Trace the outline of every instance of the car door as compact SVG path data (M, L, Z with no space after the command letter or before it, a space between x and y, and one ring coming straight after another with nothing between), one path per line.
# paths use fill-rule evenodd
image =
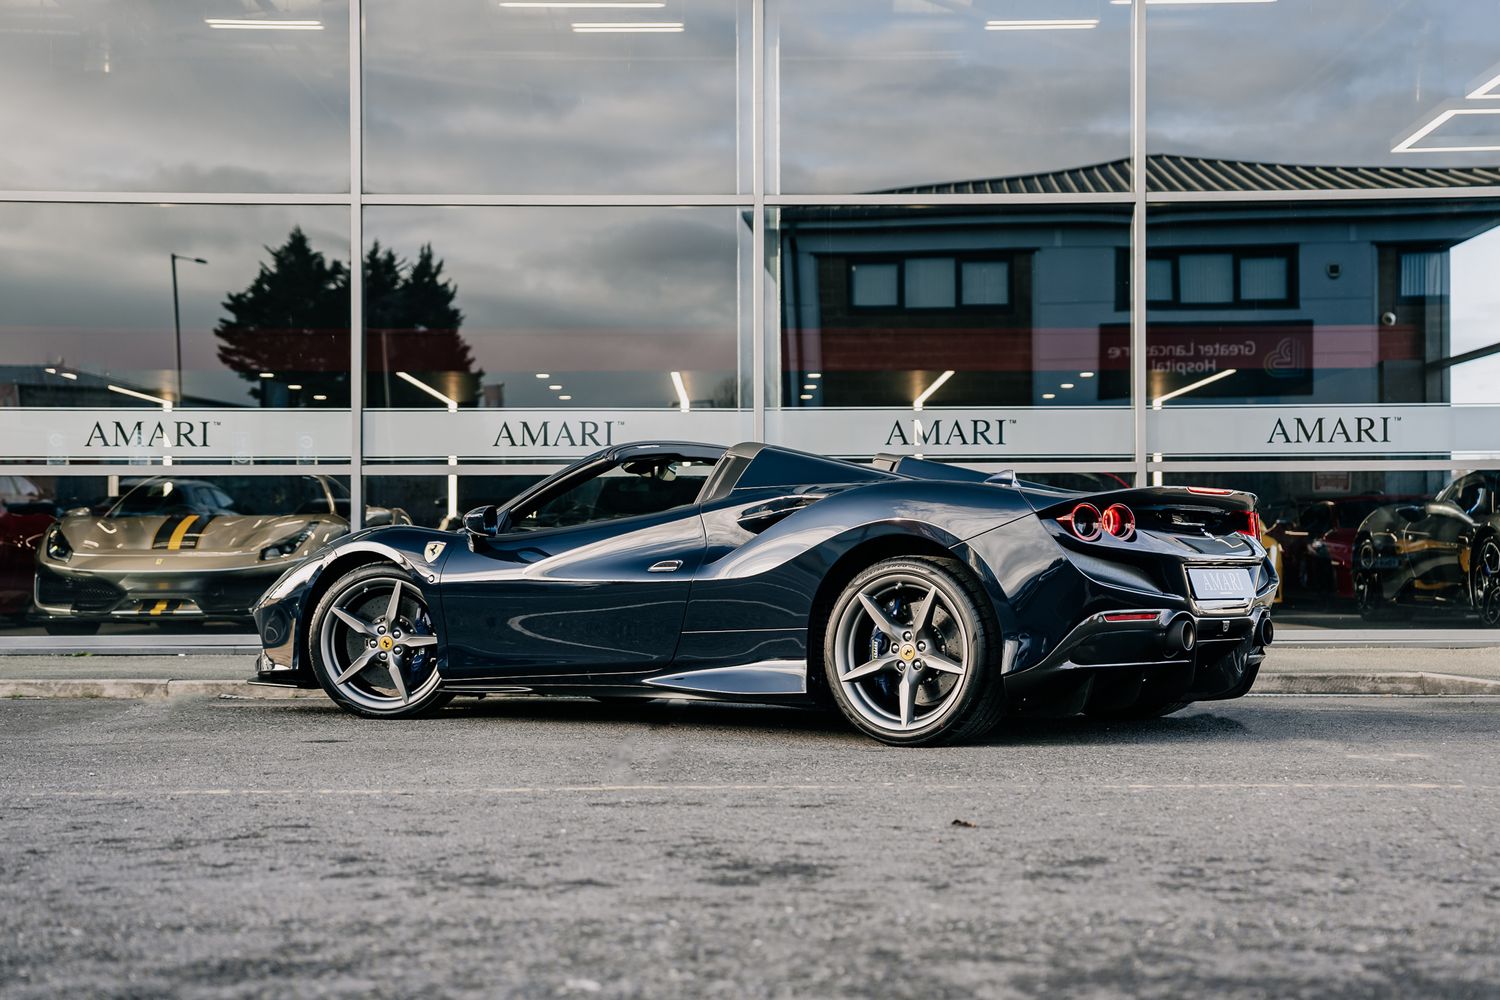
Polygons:
M448 672L454 678L582 676L593 673L638 672L671 660L680 637L691 578L703 558L704 533L695 502L711 464L710 460L657 455L647 459L626 457L523 501L525 508L504 511L511 526L494 537L467 534L444 564L440 593L449 640Z

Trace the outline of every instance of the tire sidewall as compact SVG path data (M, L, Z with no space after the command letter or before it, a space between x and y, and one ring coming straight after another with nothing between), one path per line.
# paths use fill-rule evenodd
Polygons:
M991 646L999 630L993 610L976 599L952 571L934 561L907 557L882 560L856 575L842 591L831 608L823 632L823 683L832 701L847 720L865 734L890 745L919 746L940 743L979 707L976 703L986 694L987 671L991 670ZM871 723L854 707L838 675L837 651L840 619L856 596L872 579L891 574L915 575L938 587L947 606L960 617L967 637L966 668L956 696L941 716L920 728L907 731L888 730Z
M441 680L420 700L387 710L375 710L347 699L338 689L324 660L322 648L322 630L334 604L351 589L377 579L398 580L405 585L413 587L431 608L425 593L410 576L399 567L390 563L377 563L358 567L339 576L320 597L309 624L307 646L313 674L325 693L341 708L353 714L369 718L411 718L434 710L451 700L451 695L445 694ZM439 649L443 642L439 636Z

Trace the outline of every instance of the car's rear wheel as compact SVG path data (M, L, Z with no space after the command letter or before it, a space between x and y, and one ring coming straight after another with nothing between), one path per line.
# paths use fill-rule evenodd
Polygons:
M365 717L406 718L427 714L447 703L453 697L442 692L442 678L437 667L439 639L422 592L403 572L387 563L358 568L337 579L318 604L311 624L310 643L314 673L326 693L345 710Z
M1377 568L1378 554L1372 539L1366 538L1359 542L1355 551L1353 573L1354 594L1358 611L1363 620L1371 622L1391 621L1403 617L1403 609L1386 601L1383 596L1381 571Z
M1004 709L996 653L1000 631L985 593L959 563L948 558L906 557L881 561L855 576L834 603L824 634L824 666L828 688L843 715L862 732L891 745L918 746L945 744L977 738L994 727Z

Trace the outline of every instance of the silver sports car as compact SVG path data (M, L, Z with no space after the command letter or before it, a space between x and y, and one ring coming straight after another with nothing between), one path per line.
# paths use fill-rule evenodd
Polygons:
M241 480L154 477L134 483L101 514L98 507L71 509L47 530L38 549L34 599L37 612L48 632L77 634L97 631L101 622L148 619L250 621L249 607L278 576L332 539L348 532L349 497L342 483L324 476L305 475ZM408 524L411 520L401 508L367 510L366 524Z

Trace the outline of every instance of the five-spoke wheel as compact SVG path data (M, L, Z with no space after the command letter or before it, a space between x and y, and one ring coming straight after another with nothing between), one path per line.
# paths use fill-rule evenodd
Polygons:
M437 667L438 637L422 593L398 568L384 564L361 567L338 579L323 597L314 615L311 642L314 670L323 689L342 707L361 716L407 717L431 711L450 699L441 691L442 679Z
M825 633L824 665L828 685L839 708L858 728L888 743L912 746L975 738L993 726L1002 711L997 669L990 661L997 627L987 600L961 564L947 559L901 558L880 562L854 577L834 604Z

